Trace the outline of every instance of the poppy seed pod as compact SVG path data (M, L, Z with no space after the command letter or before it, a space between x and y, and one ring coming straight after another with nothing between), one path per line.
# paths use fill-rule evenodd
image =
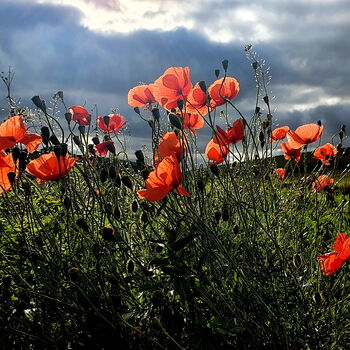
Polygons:
M228 64L230 62L226 59L222 61L222 65L225 72L226 72L228 68Z
M137 201L133 201L131 206L132 212L136 213L138 209L138 205Z
M82 229L82 230L87 232L89 229L89 228L85 219L84 218L80 218L78 219L77 219L76 223L78 227Z
M133 190L133 186L131 181L129 177L130 176L125 175L123 177L122 175L121 181L126 187L132 190Z
M100 142L98 136L96 136L92 138L92 141L94 145L98 145Z
M216 78L218 78L220 74L220 70L219 69L215 69L214 73L215 73Z
M90 153L95 156L96 155L96 151L93 144L88 144L88 149L89 153Z
M261 108L257 106L255 109L255 114L260 115L261 115L260 109Z
M100 180L102 183L106 182L106 181L108 178L108 171L104 168L103 168L100 173Z
M41 134L42 140L45 145L47 145L49 141L50 133L49 128L46 126L45 126L41 128Z
M54 145L59 145L60 143L58 139L55 134L52 134L49 139L50 142Z

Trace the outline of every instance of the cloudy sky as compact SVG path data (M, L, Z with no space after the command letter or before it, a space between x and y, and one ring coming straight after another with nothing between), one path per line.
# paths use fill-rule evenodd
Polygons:
M110 113L114 107L129 120L127 132L131 135L130 146L136 149L149 142L149 129L126 103L128 90L141 82L152 83L169 66L190 66L193 83L203 79L209 84L215 79L214 70L220 68L222 59L229 59L229 74L239 79L241 91L235 102L247 117L254 111L255 82L250 64L245 55L244 45L252 44L254 49L270 68L272 80L268 88L271 95L277 97L273 101L274 116L276 124L294 127L321 119L327 130L326 137L336 133L342 124L347 124L350 118L350 47L349 43L350 23L350 0L118 0L0 0L0 70L7 70L9 65L15 69L13 96L22 98L22 104L32 106L29 98L36 94L48 98L58 91L63 89L68 105L84 105L90 109L96 104L101 115ZM6 92L4 86L0 86L0 107L6 105ZM203 146L208 140L208 136L200 140Z

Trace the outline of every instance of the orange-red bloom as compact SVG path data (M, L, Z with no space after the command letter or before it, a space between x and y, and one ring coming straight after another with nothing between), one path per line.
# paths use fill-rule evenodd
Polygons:
M8 174L12 172L13 173L17 174L16 168L15 164L13 160L12 154L5 155L2 151L0 154L0 165L1 163L0 172L0 194L5 192L11 189L12 185L9 179Z
M27 164L26 171L31 174L37 177L36 181L39 183L49 181L57 180L67 175L70 170L75 164L79 158L71 158L68 153L64 156L57 157L54 152L50 152L52 153L44 154L34 160L31 161Z
M155 102L156 102L155 98L153 94L153 85L155 84L151 84L147 85L140 85L133 88L129 90L128 95L128 104L132 107L142 107L142 106L151 104Z
M321 270L325 275L331 275L341 267L343 263L350 259L350 238L344 233L338 233L335 241L333 245L333 250L336 252L333 252L318 256L317 259L319 262Z
M77 105L78 106L72 106L69 108L69 112L70 112L72 117L72 121L76 122L79 126L88 125L90 124L91 120L91 116L85 108Z
M276 128L272 131L271 136L271 140L274 142L285 138L287 134L287 133L290 129L289 126L284 126L282 127Z
M203 116L207 114L208 113L207 98L205 93L201 88L198 82L196 84L190 92L187 99L186 112L195 114L199 114Z
M290 130L289 130L287 135L288 139L288 141L291 147L297 149L303 147L303 146L314 142L319 139L319 138L322 134L323 130L324 127L317 124L310 123L312 124L306 124L299 127L294 131Z
M192 85L190 77L190 69L187 67L170 67L165 71L163 75L158 78L154 83L153 90L153 94L157 102L165 108L169 110L173 108L177 108L177 101L182 100L186 102L187 97L190 92L192 88Z
M204 127L204 120L202 116L198 114L194 113L186 113L184 117L184 128L190 130L191 133L195 135L197 135L197 132L194 130L196 129L200 129Z
M280 180L284 180L284 179L286 175L286 169L282 168L276 168L278 169L274 169L273 173L276 178L277 176Z
M115 154L115 147L113 141L109 140L106 141L95 145L95 149L100 156L102 157L106 157L108 151L109 151L114 154Z
M185 136L182 132L178 135L174 132L166 132L161 138L158 148L155 152L155 163L159 163L159 160L163 159L168 156L174 155L180 162L186 150L186 143Z
M122 115L116 114L110 114L107 116L99 116L97 119L97 124L101 130L114 133L119 131L126 123L125 119Z
M320 175L312 184L312 188L314 192L318 192L322 190L324 187L329 186L329 187L333 185L334 181L335 180L326 175Z
M219 164L223 162L226 158L229 152L229 148L228 147L221 139L216 136L214 138L209 141L206 147L205 151L206 157L210 160L212 164Z
M284 158L287 160L291 159L291 157L294 157L296 162L299 162L301 158L301 148L296 149L291 147L289 143L290 142L285 142L281 144L281 148L284 153Z
M314 152L313 158L321 160L323 164L328 165L330 165L330 159L331 157L336 155L337 153L337 148L331 144L330 143L326 143L326 144L317 148Z
M42 142L42 137L36 134L27 133L27 129L23 121L22 116L14 116L3 122L0 126L0 151L13 147L16 143L20 143L25 145L27 149L30 153L34 152Z
M232 77L225 77L215 81L208 89L208 92L211 98L211 104L212 108L222 105L226 102L226 99L230 100L234 98L238 95L240 88L238 81Z
M166 197L169 192L173 191L178 194L183 195L190 197L190 195L181 185L182 179L182 175L179 163L177 159L173 154L164 158L157 166L155 170L150 173L146 181L146 190L138 190L137 193L140 198L144 198L150 201L159 201Z
M234 144L240 141L244 138L244 123L242 119L238 119L233 123L232 127L229 127L225 132L221 127L217 126L216 125L218 135L224 142L224 143L228 145L230 144Z

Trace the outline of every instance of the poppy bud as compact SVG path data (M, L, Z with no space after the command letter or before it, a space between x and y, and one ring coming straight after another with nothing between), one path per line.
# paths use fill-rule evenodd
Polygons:
M322 126L322 121L320 120L318 120L317 123L319 126Z
M131 206L132 212L136 213L138 209L138 205L137 201L133 201Z
M65 114L65 118L68 123L70 123L71 122L72 114L68 112L66 113Z
M266 130L268 128L269 124L270 124L268 120L263 120L261 125L263 130Z
M141 222L143 223L147 223L148 221L148 216L146 212L143 212L141 216Z
M144 156L142 151L141 150L137 150L136 152L135 150L135 155L138 160L143 163L144 163Z
M47 144L50 136L50 132L48 127L46 126L45 126L41 128L41 135L44 143Z
M265 140L264 132L262 131L260 131L259 136L259 141L262 142Z
M141 115L140 112L140 111L139 107L134 107L134 110L136 114Z
M222 220L226 222L228 221L230 216L229 213L228 209L225 207L222 211Z
M103 116L103 120L106 126L108 127L109 125L110 120L109 116Z
M218 224L221 218L221 212L220 211L216 211L214 214L214 215L215 220Z
M80 218L78 219L77 219L76 223L78 227L82 229L84 231L88 231L89 229L89 228L85 219L84 218Z
M313 299L316 304L319 304L323 302L323 298L320 292L317 291L313 296Z
M220 74L220 70L219 69L215 69L215 72L214 70L216 78L218 78Z
M83 135L85 135L85 125L79 125L78 128L79 132Z
M109 173L110 180L111 179L113 180L116 179L117 174L116 169L114 166L110 166L109 170L108 174Z
M130 258L127 262L127 272L129 273L133 273L135 269L135 265L133 261Z
M67 196L66 196L63 201L63 203L65 207L66 208L68 209L70 207L71 203L71 201L69 197Z
M341 128L341 132L342 130L345 134L346 125L342 125Z
M68 150L68 145L65 143L61 143L61 154L64 158L67 154Z
M155 292L154 290L152 297L152 301L155 306L159 306L162 303L164 296L163 292L160 290L156 290Z
M300 267L301 265L301 261L302 263L300 255L298 253L294 255L293 259L293 263L295 266L296 267Z
M141 208L145 211L150 212L151 210L150 206L145 202L141 202L140 205Z
M160 119L160 115L159 108L154 108L151 110L154 120L158 122Z
M184 101L182 99L178 99L180 100L177 100L177 105L180 110L181 112L184 106Z
M147 180L148 177L150 172L148 169L145 169L141 171L142 178L145 180Z
M258 66L258 61L257 63L256 61L252 63L252 66L254 70L256 70Z
M26 245L22 245L24 246L21 246L18 250L19 255L23 257L28 257L29 255L29 251Z
M18 147L14 147L11 152L12 154L13 161L16 163L20 156L21 151L20 150Z
M8 288L9 288L12 282L12 275L8 274L2 276L2 283L3 287Z
M201 179L197 181L197 186L200 191L204 191L205 187L204 181Z
M239 232L239 228L237 224L234 224L233 228L233 232L234 234L238 234Z
M263 97L263 99L267 106L269 106L269 98L267 95Z
M104 168L103 168L100 173L100 180L102 183L106 182L106 181L108 178L108 171Z
M114 143L108 143L106 146L106 147L110 153L111 152L114 156L116 153L116 151Z
M213 164L209 166L210 171L216 176L219 176L219 170L217 165L215 164Z
M59 145L60 143L58 139L55 134L52 134L49 139L53 145Z
M207 92L207 89L205 81L200 81L198 84L201 90L205 93Z
M149 120L147 121L149 125L152 130L154 129L154 121L153 120Z
M228 62L230 62L226 59L222 61L222 65L225 72L226 72L228 67Z
M23 183L22 184L22 189L24 190L25 194L30 195L31 193L31 188L29 183L25 182Z
M61 155L61 147L60 145L56 145L54 148L54 152L57 158L59 158Z
M265 144L265 141L261 141L260 144L261 148L263 148Z
M121 186L121 179L119 175L117 174L114 180L115 184L118 188Z
M260 107L257 106L255 109L255 114L259 114L260 116Z
M15 180L16 176L16 174L14 172L11 172L7 173L8 180L9 180L11 184L12 186Z
M76 145L79 146L81 145L80 139L77 135L73 135L73 140Z
M94 145L98 145L100 142L98 136L96 136L92 138L92 141Z
M122 176L121 180L124 185L128 188L132 190L133 190L133 186L131 181L129 177L126 175L124 176Z
M342 143L339 143L336 148L337 148L337 151L340 152L342 148Z
M41 96L33 96L32 99L31 99L34 104L37 108L41 109L43 108L42 101L40 97Z
M104 240L108 241L115 242L117 241L117 237L114 228L111 226L106 226L102 228L102 236Z
M94 256L96 257L94 258L99 258L101 256L102 252L101 246L99 244L95 243L96 244L93 244L91 248Z
M79 276L80 270L79 268L75 267L71 267L68 271L68 273L70 277L72 280L73 281L77 281Z
M95 156L96 155L96 151L93 144L88 144L88 149L89 153L90 153Z
M160 244L157 244L155 248L156 252L159 253L160 253L164 250L164 246Z
M116 206L114 210L114 214L115 218L120 219L121 215L121 214L120 210L118 206Z
M340 140L341 141L342 141L344 136L344 132L342 130L338 133Z
M177 114L169 113L168 117L169 119L169 121L172 126L173 127L177 128L181 130L182 130L183 127L182 126L181 121L178 115Z

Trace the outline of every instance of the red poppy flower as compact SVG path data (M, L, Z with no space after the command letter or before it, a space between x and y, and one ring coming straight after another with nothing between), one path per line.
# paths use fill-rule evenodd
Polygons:
M289 143L290 142L285 142L281 144L281 148L284 153L284 158L287 160L291 159L291 157L294 157L295 161L298 162L300 161L301 157L301 148L296 149L291 147Z
M196 129L200 129L204 127L204 120L202 116L198 114L194 113L186 113L184 117L184 128L190 130L191 133L195 135L197 135L197 132L194 130Z
M272 131L271 136L271 140L274 142L285 138L287 134L287 133L290 129L289 126L284 126L282 127L276 128Z
M330 165L330 159L331 157L336 155L337 153L337 148L331 144L330 143L326 143L326 144L317 148L314 152L313 158L321 160L323 164L328 165Z
M332 186L335 180L326 175L320 175L312 184L312 188L314 192L318 192L322 190L325 186Z
M99 116L97 119L97 124L101 130L108 132L116 133L117 132L126 124L125 118L122 116L118 114L110 114L107 116Z
M171 155L175 155L180 162L186 150L186 142L184 138L185 136L182 132L178 135L174 132L166 132L161 138L161 140L155 153L155 161L156 165L161 159Z
M280 180L284 180L284 179L286 175L286 169L282 168L276 168L278 169L274 169L273 174L274 172L274 176L278 177Z
M91 120L91 116L85 108L81 106L71 106L69 109L70 114L71 112L72 117L72 121L76 122L79 126L88 125L90 124Z
M226 158L229 152L229 148L228 147L221 139L216 136L211 140L210 140L206 147L205 152L206 155L209 160L212 161L211 164L219 164L223 162Z
M150 201L159 201L166 197L169 192L173 191L178 194L183 195L190 197L190 195L181 185L182 179L182 175L179 163L177 159L173 154L164 158L157 166L155 170L150 173L146 181L146 189L137 191L139 198L144 198Z
M336 252L333 252L318 256L317 259L319 262L321 270L325 275L331 275L341 267L343 263L350 259L350 238L344 233L338 233L335 241L333 245L333 250Z
M177 101L182 100L186 101L186 99L192 88L192 85L190 77L190 69L187 67L170 67L165 71L163 75L158 78L154 83L153 90L153 94L157 102L165 108L169 110L173 108L177 108Z
M190 92L187 98L186 111L187 112L193 114L200 114L201 116L205 116L208 112L207 99L206 95L199 85L199 83L196 83L196 84Z
M314 142L319 139L319 138L322 134L323 130L324 127L317 124L316 124L310 123L312 124L306 124L299 127L294 131L290 130L289 130L287 134L289 145L293 148L297 149L303 147L303 146Z
M244 123L242 119L238 119L233 123L232 127L229 127L225 132L221 127L217 126L216 125L218 135L222 140L224 142L228 145L230 144L234 144L240 141L244 138Z
M57 180L67 175L70 170L75 164L79 158L71 158L68 153L64 156L57 157L54 152L50 152L52 153L44 154L34 160L31 161L27 164L26 171L31 174L37 177L36 182L41 183L47 181Z
M6 192L11 189L12 185L9 179L8 174L11 172L17 174L18 172L16 168L15 164L13 160L12 154L5 155L2 151L0 157L0 165L1 163L0 170L0 194Z
M115 147L113 141L109 140L95 145L95 149L100 156L102 157L106 157L108 151L109 151L114 154L115 154Z
M233 99L238 95L240 88L238 81L232 77L225 77L215 81L208 89L208 92L211 98L211 104L212 108L225 104L227 100Z
M3 122L0 126L0 151L13 147L16 143L20 143L25 145L27 149L30 153L34 152L39 146L42 142L42 137L36 134L27 133L27 129L23 121L22 116L14 116Z
M133 88L129 90L128 95L128 104L132 107L140 107L154 103L156 101L153 94L153 85L155 84L150 84L148 85L140 85Z

